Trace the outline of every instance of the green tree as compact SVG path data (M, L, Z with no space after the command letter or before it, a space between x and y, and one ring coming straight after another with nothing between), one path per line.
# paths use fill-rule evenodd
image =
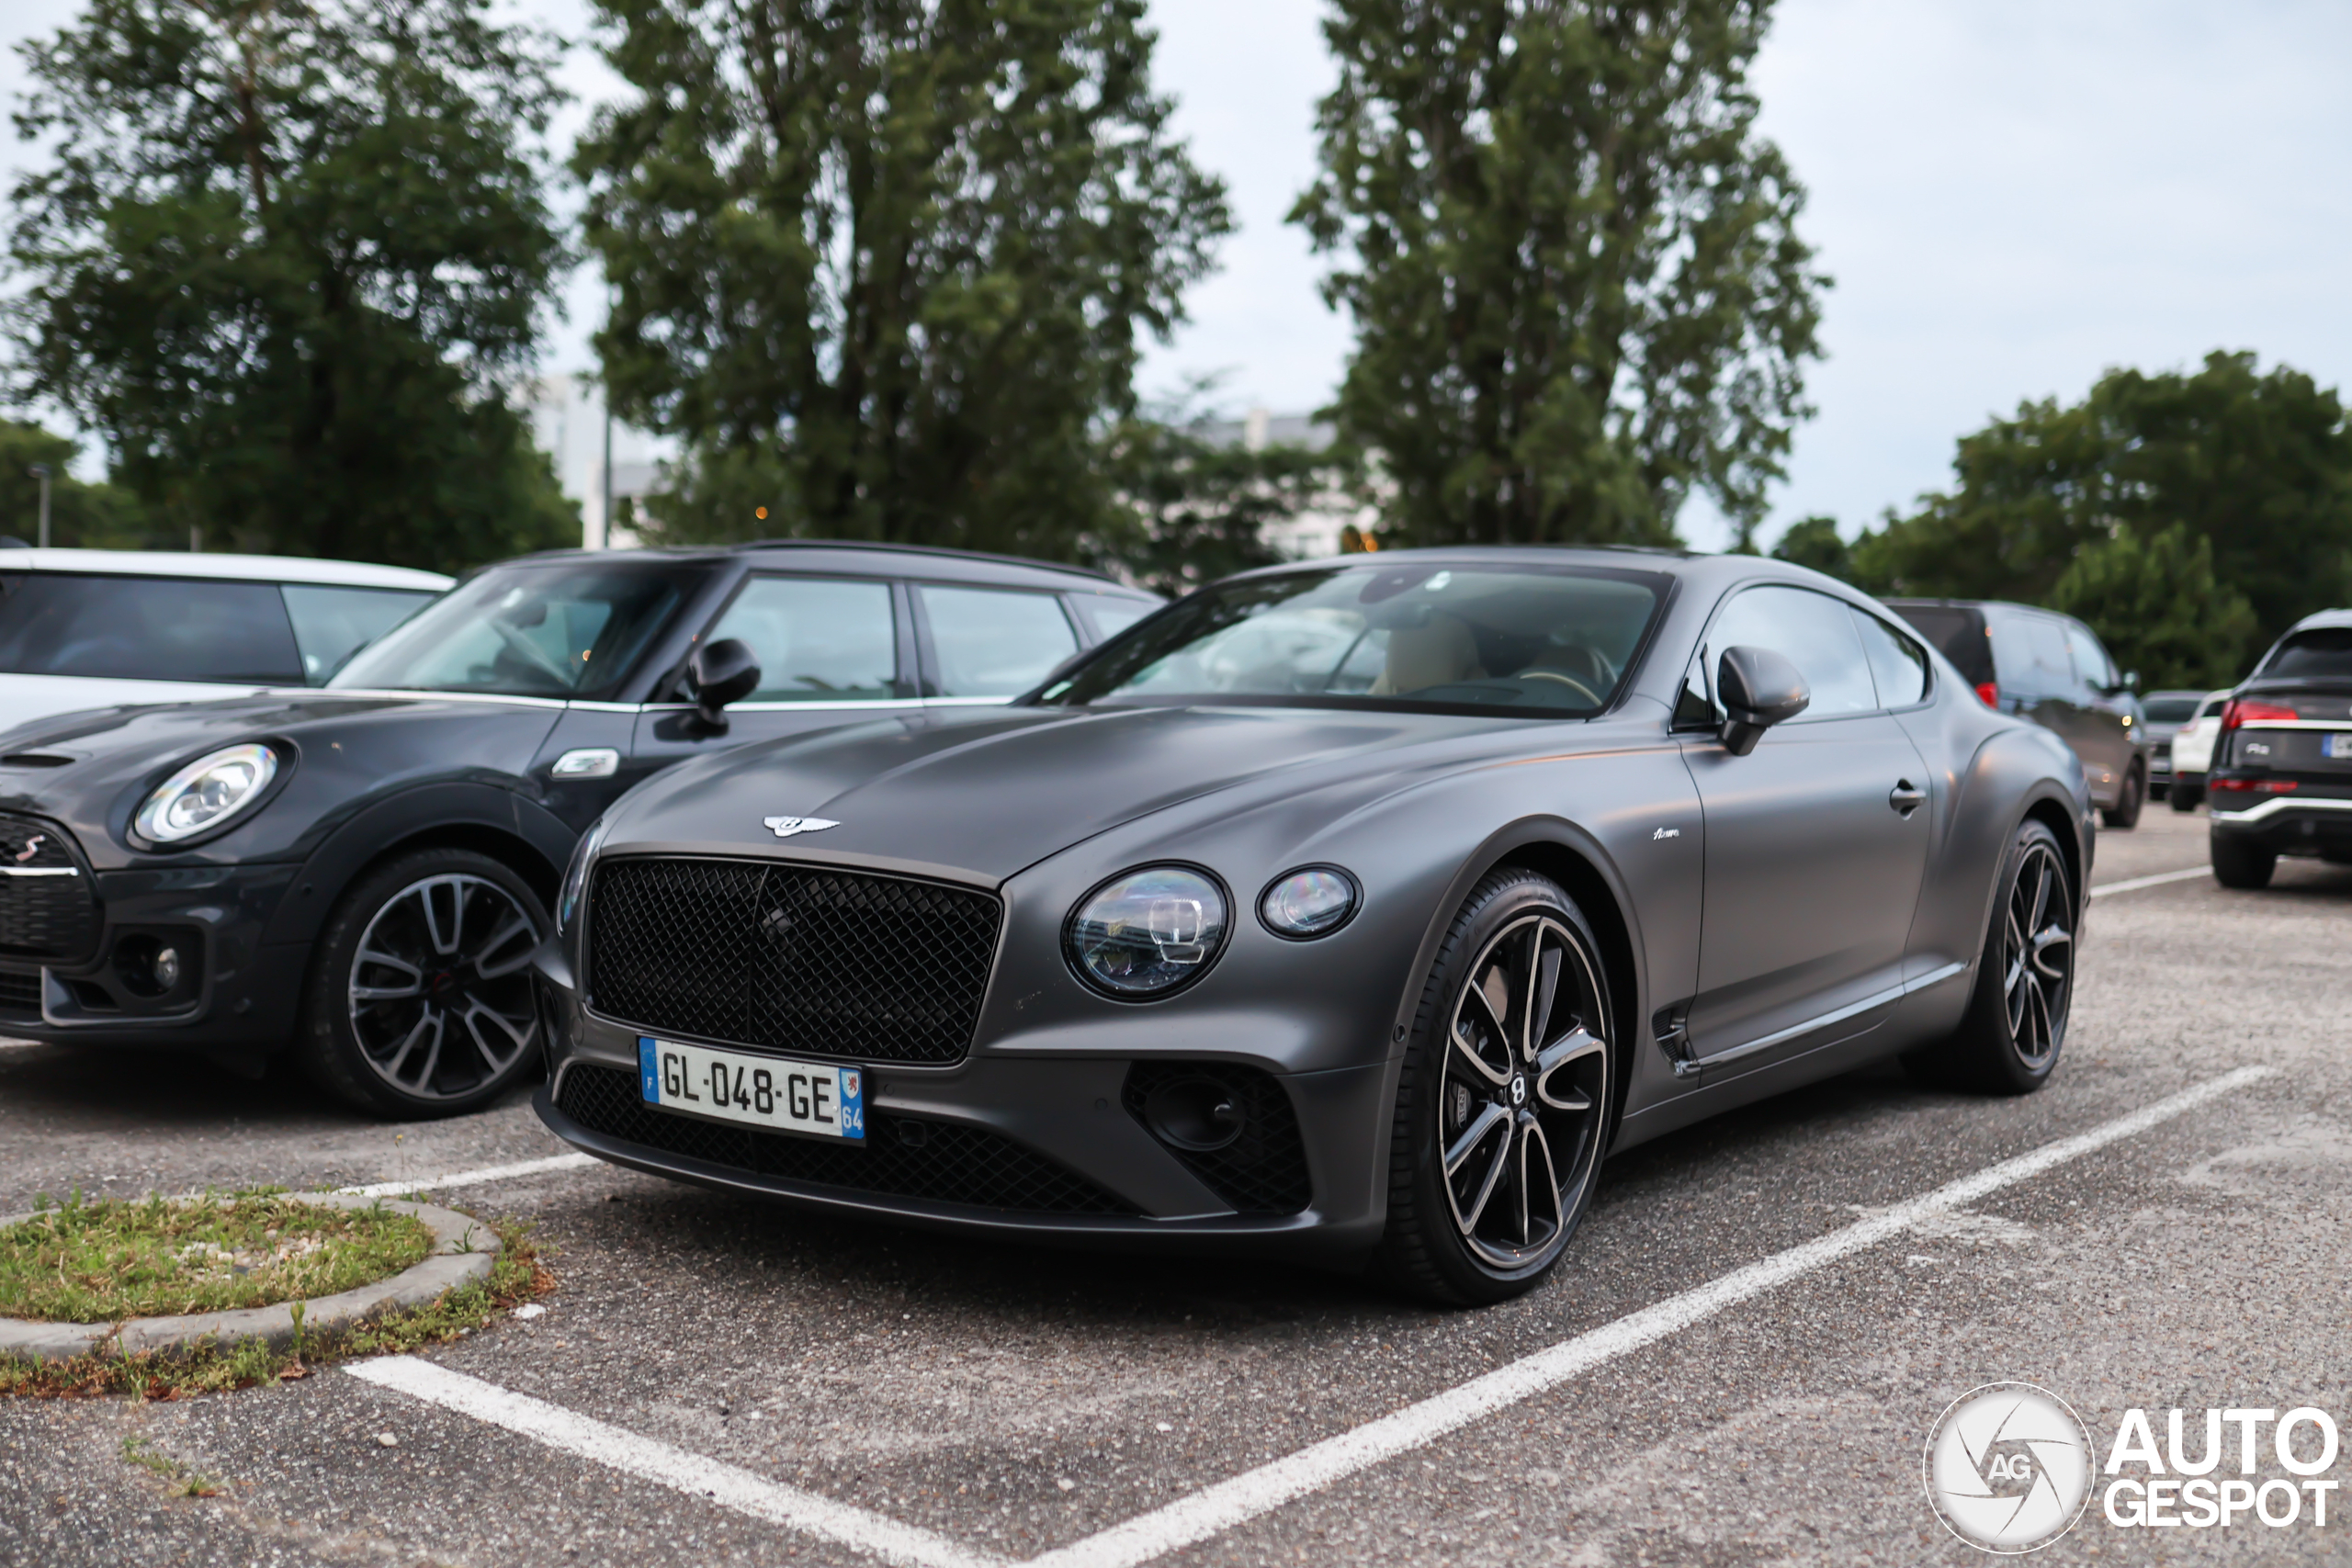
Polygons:
M1121 517L1098 446L1110 422L1131 412L1139 332L1167 334L1229 221L1220 184L1199 172L1165 129L1170 105L1151 91L1144 0L597 0L609 61L636 94L600 113L573 160L590 187L586 237L619 285L616 310L596 341L615 404L624 416L683 440L672 491L650 503L663 537L689 539L803 534L967 546L1064 558L1090 554Z
M2219 581L2211 541L2176 524L2150 533L2126 528L2082 551L2057 581L2047 602L2091 625L2121 668L2138 671L2145 688L2211 688L2233 683L2241 677L2257 629L2256 616L2243 594Z
M2154 548L2155 536L2177 525L2208 546L2215 580L2250 604L2260 631L2273 635L2306 613L2352 598L2352 426L2336 394L2287 366L2261 372L2252 353L2212 354L2195 373L2110 370L2077 405L2033 401L1959 442L1954 490L1923 497L1919 512L1866 534L1852 547L1857 580L1879 592L2046 602L2078 560L2128 531Z
M77 481L68 471L78 452L77 445L34 423L0 419L0 534L32 543L38 541L40 481L29 470L37 464L51 468L51 543L58 547L145 548L187 543L184 534L176 542L154 534L140 501L119 485Z
M1242 442L1214 436L1210 417L1181 406L1123 421L1103 444L1105 469L1127 516L1104 540L1097 563L1158 592L1177 595L1231 573L1276 563L1282 558L1266 540L1267 528L1318 506L1345 505L1354 475L1343 454L1281 443L1252 451Z
M1800 519L1785 531L1770 553L1773 558L1814 570L1851 582L1854 572L1851 549L1839 532L1835 518L1815 515Z
M53 163L17 182L9 254L25 285L6 307L17 390L66 407L106 440L115 473L180 540L196 526L209 546L367 558L449 570L576 536L576 521L506 394L529 358L566 252L544 202L545 163L529 144L556 102L548 38L488 20L489 0L93 0L76 23L22 49L34 85L15 116L21 135L52 143Z
M1748 544L1804 405L1801 363L1814 355L1822 276L1795 229L1805 195L1776 147L1756 135L1748 68L1769 22L1770 0L1337 0L1326 28L1340 81L1320 107L1321 175L1293 211L1320 251L1346 258L1325 284L1326 300L1352 313L1360 335L1333 412L1344 438L1380 456L1385 530L1404 541L1672 541L1679 508L1694 489L1713 495Z

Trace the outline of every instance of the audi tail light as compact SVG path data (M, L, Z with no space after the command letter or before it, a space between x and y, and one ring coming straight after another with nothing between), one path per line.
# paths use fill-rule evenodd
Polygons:
M2289 779L2262 778L2249 779L2231 779L2210 780L2206 787L2211 791L2226 793L2238 792L2263 794L2274 794L2292 792L2299 787L2299 781Z
M2222 709L2220 730L2226 734L2247 723L2265 722L2294 722L2302 716L2294 707L2251 699L2233 699Z

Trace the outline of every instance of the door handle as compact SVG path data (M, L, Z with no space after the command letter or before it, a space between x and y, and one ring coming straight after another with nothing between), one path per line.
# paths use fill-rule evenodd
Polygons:
M1887 797L1891 807L1906 818L1926 802L1926 793L1915 786L1907 780L1899 780Z

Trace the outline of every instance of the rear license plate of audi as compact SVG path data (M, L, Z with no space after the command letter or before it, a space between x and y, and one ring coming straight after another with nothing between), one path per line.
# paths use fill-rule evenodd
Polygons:
M645 1103L668 1110L776 1131L862 1144L865 1140L863 1068L755 1055L649 1037L639 1037L640 1093Z
M2324 756L2331 759L2352 760L2352 733L2343 732L2332 732L2323 736L2322 750Z

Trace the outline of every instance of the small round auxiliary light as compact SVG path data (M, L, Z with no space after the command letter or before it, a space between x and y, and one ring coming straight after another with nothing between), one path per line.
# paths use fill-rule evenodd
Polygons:
M1287 873L1269 886L1260 898L1260 918L1276 935L1294 940L1306 940L1328 934L1344 925L1357 908L1361 894L1351 875L1332 866L1308 866Z
M156 953L151 964L152 978L160 991L168 992L177 985L181 973L181 959L173 946L164 946Z

